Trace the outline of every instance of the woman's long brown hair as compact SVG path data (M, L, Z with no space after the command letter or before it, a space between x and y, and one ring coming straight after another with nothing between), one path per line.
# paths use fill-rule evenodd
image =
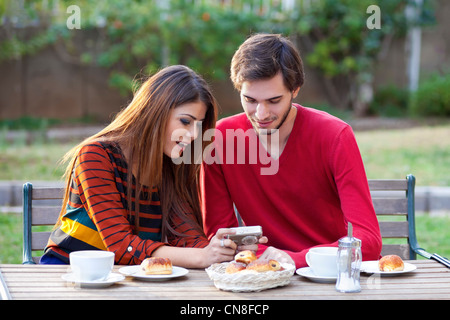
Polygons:
M163 153L163 144L166 127L171 110L185 103L201 101L207 108L205 119L202 124L202 133L196 138L201 140L202 152L210 141L202 141L203 133L210 128L214 128L217 117L217 104L206 82L192 70L185 66L178 65L164 68L144 82L135 94L133 99L129 105L119 113L111 123L98 133L86 139L67 153L61 161L69 163L64 175L66 182L66 189L60 217L65 214L68 201L72 174L78 154L82 147L94 141L105 141L117 143L121 146L127 146L130 150L125 154L128 164L127 191L128 209L130 218L134 215L137 235L139 226L139 201L143 185L141 181L148 182L150 200L152 187L158 187L163 216L162 227L162 242L169 236L183 236L176 233L172 226L174 218L178 217L187 222L192 221L186 214L192 214L196 221L192 228L202 231L199 177L201 164L197 161L183 162L179 164L175 164L172 159ZM134 175L136 184L135 197L135 211L132 210L132 179Z

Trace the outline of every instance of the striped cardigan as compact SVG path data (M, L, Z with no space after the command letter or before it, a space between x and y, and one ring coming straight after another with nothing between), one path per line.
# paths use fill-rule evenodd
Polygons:
M150 256L154 250L163 245L194 247L207 247L208 242L204 234L200 234L187 223L180 220L175 220L174 229L187 237L170 238L167 242L161 242L162 213L157 190L153 188L152 199L148 199L149 188L144 186L139 205L139 232L136 236L134 229L134 214L130 217L127 210L128 206L127 197L127 179L128 167L124 157L118 145L104 142L94 142L83 147L78 155L73 173L69 200L67 206L67 211L61 218L61 225L53 231L49 239L44 255L54 256L69 264L69 255L71 251L86 250L106 250L115 252L115 264L140 264L145 258ZM136 183L133 176L133 190ZM134 207L134 191L132 199Z

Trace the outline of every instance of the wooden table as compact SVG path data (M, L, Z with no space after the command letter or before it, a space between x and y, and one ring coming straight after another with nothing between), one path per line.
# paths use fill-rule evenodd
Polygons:
M383 277L361 274L362 291L358 293L340 293L336 291L334 284L317 283L296 274L292 277L290 285L258 292L246 293L235 293L218 290L209 278L204 270L189 270L188 274L182 277L160 282L141 281L128 277L124 280L106 288L97 289L87 288L80 288L63 280L61 276L68 271L68 266L40 265L22 265L0 264L0 280L2 284L0 291L3 299L132 299L166 300L170 299L193 300L239 300L244 299L259 300L270 300L335 299L439 299L450 299L450 269L432 260L416 260L407 262L417 265L417 270L399 276ZM114 266L114 272L118 272L119 266Z

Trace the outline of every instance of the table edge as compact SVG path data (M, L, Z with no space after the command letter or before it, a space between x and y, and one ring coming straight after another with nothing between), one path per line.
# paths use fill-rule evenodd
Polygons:
M5 280L2 274L2 273L0 269L0 300L12 300L10 293Z

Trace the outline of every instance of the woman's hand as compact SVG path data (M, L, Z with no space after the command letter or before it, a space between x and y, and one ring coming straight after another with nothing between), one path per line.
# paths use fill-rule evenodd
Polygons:
M232 261L235 256L237 251L251 250L252 251L257 252L258 248L258 244L237 246L235 242L227 238L227 235L236 233L233 229L226 228L222 228L217 231L215 236L210 241L209 245L202 249L202 253L201 262L206 267L207 267L214 263L218 263L228 261ZM258 243L263 244L268 242L268 238L264 236L260 238Z
M226 228L222 228L217 231L215 237L214 235L207 247L203 248L202 257L202 261L205 265L207 267L214 263L218 263L233 260L236 253L237 245L231 240L226 238L228 234L232 234L235 232L233 230Z

